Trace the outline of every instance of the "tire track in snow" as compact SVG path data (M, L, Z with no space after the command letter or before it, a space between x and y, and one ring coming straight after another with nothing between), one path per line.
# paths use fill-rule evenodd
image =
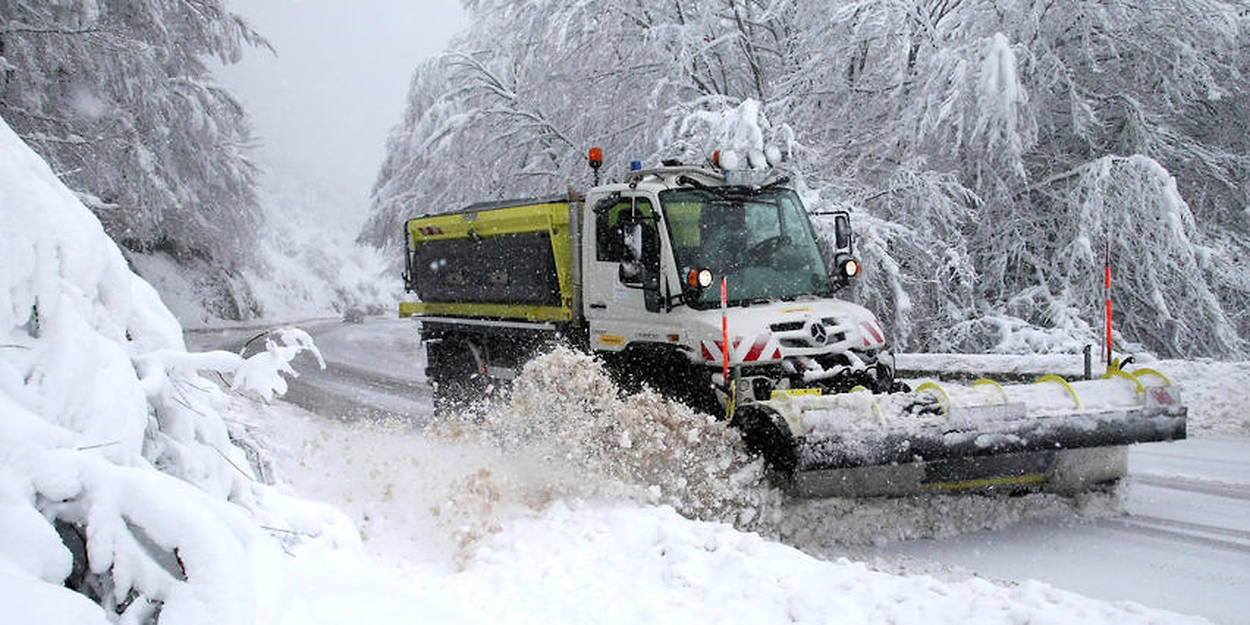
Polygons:
M1235 552L1250 555L1250 532L1239 530L1148 516L1133 516L1127 518L1105 519L1099 524L1139 534L1172 541L1204 546L1222 551Z
M1250 530L1244 530L1176 520L1146 515L1132 515L1128 518L1120 520L1150 525L1169 526L1179 530L1184 530L1192 532L1208 533L1227 537L1236 541L1244 541L1250 548Z
M297 367L302 373L297 377L288 380L289 389L283 399L321 416L346 421L361 419L375 421L398 419L407 420L421 426L429 421L432 413L432 394L427 384L390 377L328 360L325 371L312 366Z
M1224 551L1250 554L1250 530L1205 522L1198 522L1154 514L1133 513L1126 517L1107 519L1107 523L1135 533L1188 543L1201 545ZM1131 476L1132 484L1171 491L1180 494L1192 494L1240 502L1250 502L1250 484L1233 483L1215 480L1151 473L1139 473Z
M1246 501L1250 501L1250 485L1196 479L1174 476L1169 476L1146 474L1136 474L1132 476L1134 482L1144 485L1203 494Z

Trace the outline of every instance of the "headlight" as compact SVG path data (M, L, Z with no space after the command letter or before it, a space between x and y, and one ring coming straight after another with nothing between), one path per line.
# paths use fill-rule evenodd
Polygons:
M852 277L857 276L860 270L860 266L856 260L852 259L846 259L842 265L842 270L845 276Z
M707 288L711 286L713 282L713 275L710 269L704 268L700 269L690 269L686 275L687 285L692 288Z

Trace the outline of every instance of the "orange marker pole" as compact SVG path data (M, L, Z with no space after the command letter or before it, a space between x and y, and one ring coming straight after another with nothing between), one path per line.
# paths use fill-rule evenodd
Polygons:
M1109 240L1106 245L1105 268L1105 281L1104 285L1105 301L1105 346L1104 350L1105 362L1109 364L1112 362L1112 310L1111 287L1111 269Z
M726 278L722 276L721 283L721 312L722 310L723 371L724 381L727 388L730 383L729 372L729 355L730 345L728 337L727 324L727 285Z

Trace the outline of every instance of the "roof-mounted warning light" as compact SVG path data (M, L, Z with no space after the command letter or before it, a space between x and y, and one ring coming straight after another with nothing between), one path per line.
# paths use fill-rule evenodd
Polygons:
M598 186L600 182L599 174L599 170L603 163L602 149L598 147L590 147L588 154L588 161L590 166L594 172L594 185Z

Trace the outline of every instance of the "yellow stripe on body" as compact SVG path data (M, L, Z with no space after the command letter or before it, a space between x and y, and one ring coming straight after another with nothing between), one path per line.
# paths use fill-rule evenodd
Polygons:
M775 399L781 396L797 397L798 396L820 396L824 392L819 388L799 388L797 389L774 389L770 395L770 399Z
M570 321L572 317L571 307L563 306L537 306L516 304L420 302L400 302L399 313L400 318L432 316L476 317L532 321L546 321L557 322Z
M1042 474L1025 474L1027 475L978 479L953 482L949 482L922 484L922 487L927 488L952 491L970 490L1000 486L1027 485L1040 485L1046 483L1046 477Z
M443 214L408 220L408 233L412 241L418 244L426 241L467 238L470 232L482 237L552 230L564 225L566 233L569 221L569 206L565 203L546 203L480 210L475 212ZM436 228L441 232L437 234L424 234L419 228Z

